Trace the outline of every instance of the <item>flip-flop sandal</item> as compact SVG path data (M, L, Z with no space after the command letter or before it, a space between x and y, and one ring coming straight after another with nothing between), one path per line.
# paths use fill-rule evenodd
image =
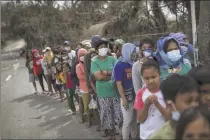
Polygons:
M108 133L109 132L103 131L101 136L104 137L108 137Z
M101 131L101 129L99 125L96 129L97 132Z
M88 128L91 128L92 124L86 124L87 129Z

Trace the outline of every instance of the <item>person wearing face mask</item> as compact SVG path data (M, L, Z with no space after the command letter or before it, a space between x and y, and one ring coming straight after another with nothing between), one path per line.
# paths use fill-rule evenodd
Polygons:
M33 69L33 70L35 77L38 77L39 82L43 92L43 94L47 93L47 92L44 87L43 80L43 78L45 78L41 64L41 62L43 58L43 57L39 55L39 53L37 49L33 49L32 52Z
M124 43L125 42L121 39L117 39L114 43L115 44L114 47L114 52L117 56L118 59L121 55L121 50Z
M169 115L170 113L171 115L171 119L164 124L160 129L153 133L151 137L148 138L150 139L175 139L176 128L177 122L180 118L180 114L187 109L193 107L197 107L199 103L199 99L198 86L195 80L190 77L186 76L182 76L177 74L173 74L168 77L163 81L162 82L160 88L163 94L164 99L166 103L166 109Z
M147 58L151 58L151 59L153 58L152 54L154 51L154 45L153 41L149 38L147 37L145 37L140 39L139 50L139 60L134 63L132 69L132 79L135 92L136 93L138 93L136 92L144 86L142 85L144 85L142 80L140 70L141 72L141 64L142 66L143 62L147 60Z
M114 76L116 83L119 94L120 92L121 100L121 107L123 115L123 119L122 134L123 139L128 140L131 133L131 137L135 140L137 136L137 132L136 113L133 107L135 97L135 93L133 88L132 77L132 66L134 62L135 57L132 57L136 55L136 46L133 44L129 43L125 43L122 47L122 52L121 50L122 55L122 59L118 62L117 63L114 68Z
M97 56L92 60L91 65L91 72L94 76L96 80L96 90L99 104L100 108L100 113L101 127L103 131L103 137L110 135L111 139L114 139L116 130L115 129L115 121L118 126L122 121L122 114L120 104L120 100L117 91L116 86L112 83L110 82L113 69L114 66L116 62L116 60L113 56L109 56L107 55L108 51L108 41L104 39L100 39L96 44L95 48L98 53L98 56Z
M84 56L87 52L87 50L86 50L82 48L78 50L78 56L79 62L76 66L76 73L79 80L79 84L80 96L79 104L82 105L83 105L84 110L82 111L80 115L81 115L81 121L83 124L84 120L84 116L87 116L88 112L88 108L89 98L88 89L87 85L85 81L85 77L84 64Z
M162 37L158 40L157 47L158 47L156 52L155 53L155 57L158 61L160 65L161 75L161 80L163 80L168 76L174 73L177 73L181 75L186 75L191 68L191 65L188 59L184 58L185 54L180 47L179 44L174 38L170 37Z
M64 48L67 52L68 54L69 64L71 68L72 64L72 61L75 56L76 56L76 52L73 50L72 50L70 45L71 45L70 41L64 41Z
M91 63L91 59L97 55L98 54L94 51L96 50L89 50L89 51L84 57L84 64L85 78L86 84L88 88L88 94L91 96L97 101L96 89L95 84L95 80L90 71ZM99 107L97 105L97 109L93 109L89 108L88 120L89 124L88 124L89 126L87 127L91 127L92 123L92 118L97 118L97 120L100 120L99 116L99 112L98 111ZM99 124L96 130L96 131L100 131L100 126Z
M194 52L194 48L193 45L190 44L188 38L185 34L178 32L180 33L171 33L170 32L169 37L172 37L176 39L179 43L181 47L186 54L186 58L188 58L188 53L193 53Z

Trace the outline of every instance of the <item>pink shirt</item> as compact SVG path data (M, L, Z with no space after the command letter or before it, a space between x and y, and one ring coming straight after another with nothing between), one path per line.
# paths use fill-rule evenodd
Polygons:
M76 65L76 73L79 80L79 85L80 91L82 91L84 93L88 93L88 89L85 79L84 64L80 63Z
M69 71L67 75L67 80L66 87L67 89L74 88L75 88L75 86L71 78L71 73Z

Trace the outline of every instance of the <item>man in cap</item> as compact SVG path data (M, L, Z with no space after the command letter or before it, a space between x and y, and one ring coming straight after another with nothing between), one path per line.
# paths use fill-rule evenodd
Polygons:
M76 56L76 52L75 51L71 49L71 45L70 41L64 41L64 48L67 52L68 54L69 64L71 68L72 64L72 61L75 56ZM62 52L63 52L63 51L62 50Z
M115 44L114 48L114 52L117 56L118 59L121 55L121 51L123 44L124 46L124 41L121 39L117 39L114 44Z

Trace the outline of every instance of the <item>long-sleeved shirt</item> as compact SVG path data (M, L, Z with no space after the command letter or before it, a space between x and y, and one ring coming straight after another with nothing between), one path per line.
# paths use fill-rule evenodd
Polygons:
M132 71L132 79L135 92L136 94L138 91L139 90L143 87L143 82L141 76L141 70L142 62L139 60L133 64Z
M47 61L46 63L44 59L41 60L41 65L44 72L44 75L48 75L49 74L47 68L47 63L46 65Z
M80 90L84 92L84 93L88 93L88 89L85 79L84 64L80 63L76 65L76 73L79 80L79 86Z

